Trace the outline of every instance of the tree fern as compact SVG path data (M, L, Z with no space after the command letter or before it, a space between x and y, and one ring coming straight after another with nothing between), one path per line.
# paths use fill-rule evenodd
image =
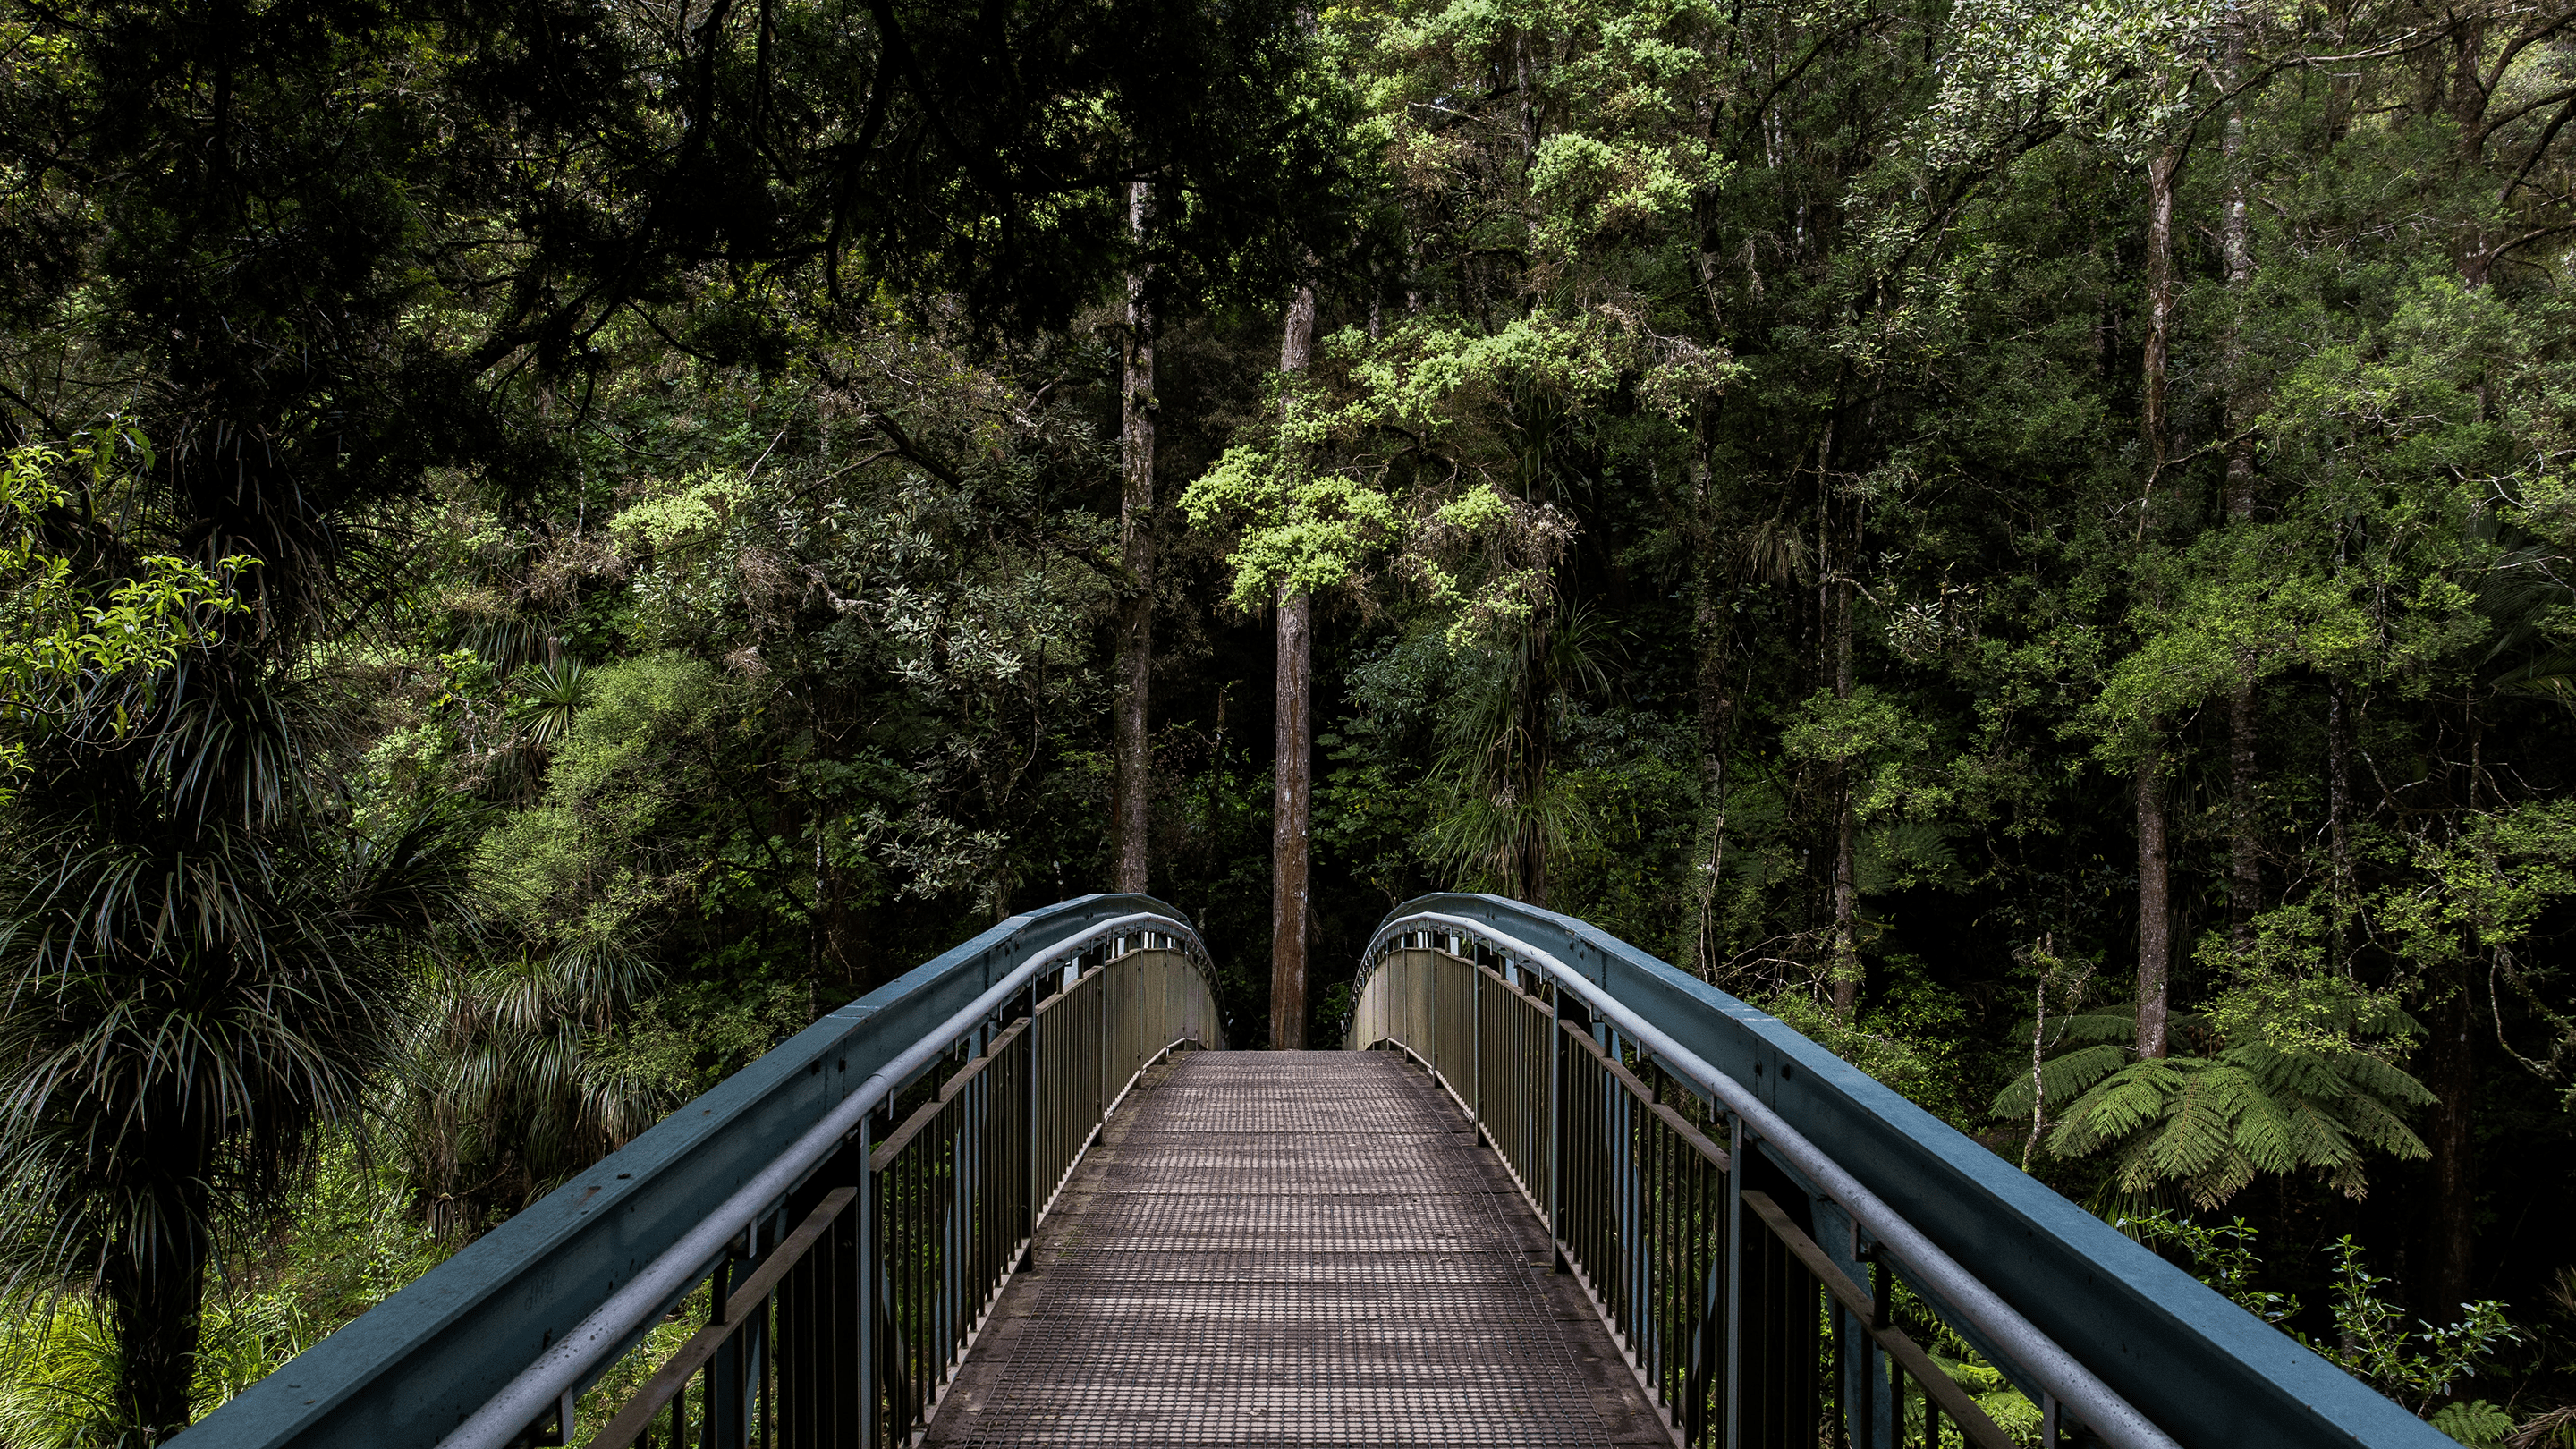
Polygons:
M2302 996L2307 1010L2283 1029L2264 1031L2261 1018L2242 1012L2176 1017L2177 1039L2207 1041L2208 1054L2139 1060L2125 1043L2134 1033L2134 1015L2127 1008L2105 1008L2046 1024L2064 1049L2043 1063L2037 1088L2058 1119L2045 1139L2050 1154L2066 1160L2110 1153L2114 1191L2137 1199L2174 1186L2204 1209L2217 1207L2262 1175L2314 1174L2356 1199L2367 1191L2367 1160L2374 1152L2414 1160L2428 1153L2401 1113L2432 1101L2431 1093L2368 1041L2413 1032L2415 1023L2383 998L2331 986ZM2019 1075L1993 1101L1995 1115L2021 1119L2032 1113L2033 1082ZM2220 1035L2221 1019L2241 1034L2236 1041Z

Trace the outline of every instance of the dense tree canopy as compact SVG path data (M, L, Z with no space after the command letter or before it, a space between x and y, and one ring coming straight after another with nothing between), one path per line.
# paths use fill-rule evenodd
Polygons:
M0 412L9 427L0 654L0 1156L8 1286L54 1365L97 1329L95 1425L159 1436L393 1283L336 1270L317 1204L391 1193L405 1271L491 1225L808 1021L1012 909L1114 884L1113 786L1142 772L1145 883L1204 923L1242 1041L1270 1023L1272 781L1312 778L1311 1044L1337 1041L1352 955L1389 905L1428 888L1496 889L1586 917L1784 1018L2064 1191L2199 1266L2427 1414L2485 1399L2524 1425L2575 1399L2576 1257L2549 1227L2576 1171L2576 692L2576 4L1957 0L931 4L12 0L0 13ZM2446 1377L2339 1304L2366 1262L2424 1320L2517 1323ZM1272 611L1313 610L1313 758L1274 760ZM0 1385L1 1438L77 1420L53 1370Z

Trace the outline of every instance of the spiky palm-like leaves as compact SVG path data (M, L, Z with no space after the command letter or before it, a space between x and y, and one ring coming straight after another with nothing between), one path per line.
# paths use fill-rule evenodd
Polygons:
M1557 741L1578 700L1607 693L1607 677L1598 657L1607 635L1591 612L1579 607L1560 617L1524 620L1491 656L1491 670L1456 701L1442 731L1442 754L1435 774L1449 798L1430 839L1436 856L1462 883L1494 888L1519 900L1544 903L1549 861L1565 853L1582 823L1580 807L1559 784L1552 769Z
M586 667L576 658L522 668L515 680L522 697L519 711L528 745L541 752L548 751L568 733L589 693Z
M2174 1185L2202 1209L2216 1208L2262 1173L2315 1172L2352 1197L2366 1191L2369 1153L2421 1160L2428 1150L2401 1115L2434 1099L2420 1083L2386 1058L2359 1046L2254 1037L2217 1044L2208 1055L2137 1060L2127 1043L2135 1038L2134 1011L2115 1007L2055 1021L2064 1050L2042 1066L2039 1090L2048 1103L2066 1103L2046 1141L2053 1156L2078 1159L2109 1150L2115 1170L2112 1190L2137 1200ZM2411 1033L2415 1025L2392 1005L2347 1015L2331 1024L2343 1031L2375 1035ZM2032 1111L2032 1081L2019 1077L1994 1100L1995 1114L2026 1119ZM2200 1023L2185 1020L2177 1028L2187 1035Z
M8 1186L0 1239L16 1248L15 1281L97 1292L121 1345L116 1417L126 1431L149 1443L187 1421L204 1270L218 1238L281 1207L310 1163L316 1129L349 1121L391 1057L416 977L408 958L431 923L471 918L463 840L451 816L430 810L377 840L355 836L306 793L293 737L274 705L224 711L188 702L203 718L166 720L129 754L74 748L60 765L90 788L34 790L0 861L0 1168Z
M405 1042L400 1088L385 1110L429 1225L443 1233L466 1229L515 1209L627 1141L673 1104L658 1086L603 1063L595 1048L617 1013L643 993L655 977L648 963L616 944L582 942L438 978Z

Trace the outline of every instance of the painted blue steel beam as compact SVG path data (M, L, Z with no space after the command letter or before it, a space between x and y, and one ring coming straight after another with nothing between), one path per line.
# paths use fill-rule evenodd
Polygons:
M173 1441L181 1449L294 1449L365 1445L372 1449L428 1449L624 1282L766 1166L870 1075L945 1022L1032 954L1115 916L1151 911L1187 923L1177 910L1147 896L1095 894L1019 915L825 1017L262 1380Z
M1476 920L1552 954L1712 1065L1740 1082L2040 1329L2188 1449L2257 1445L2369 1446L2373 1449L2458 1449L2448 1437L1912 1103L1772 1017L1577 919L1492 896L1441 893L1406 902L1387 919L1433 911Z

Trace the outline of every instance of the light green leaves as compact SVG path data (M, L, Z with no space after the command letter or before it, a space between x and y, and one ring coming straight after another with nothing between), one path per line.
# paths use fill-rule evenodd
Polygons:
M2533 800L2502 811L2467 816L2460 837L2446 844L2424 841L2417 845L2415 863L2423 873L2420 884L2391 891L2379 901L2379 920L2394 932L2408 958L2428 964L2513 946L2531 932L2545 908L2576 893L2576 801Z
M2403 1116L2433 1099L2394 1059L2419 1029L2388 991L2369 989L2322 967L2313 939L2321 929L2308 912L2292 907L2259 921L2261 946L2241 962L2216 941L2202 955L2212 970L2233 970L2208 1011L2176 1018L2176 1038L2199 1044L2201 1055L2133 1059L2134 1010L2107 1007L2046 1024L2059 1051L2043 1064L2039 1089L2058 1116L2047 1146L2059 1158L2113 1157L2115 1191L2135 1199L2175 1185L2202 1208L2217 1208L2261 1174L2315 1174L2352 1198L2364 1195L2371 1153L2421 1160L2427 1150ZM1992 1105L1997 1117L2026 1119L2032 1111L2032 1084L2026 1076L2007 1085Z
M2410 1330L2408 1313L2379 1296L2389 1281L2365 1270L2360 1244L2347 1234L2332 1249L2337 1259L2334 1311L2337 1333L2333 1342L2315 1345L2334 1362L2418 1413L2448 1393L2457 1380L2476 1371L2494 1350L2521 1337L2506 1318L2503 1302L2487 1300L2457 1305L2463 1316L2444 1326L2413 1320L2421 1332ZM2490 1408L2482 1403L2451 1407L2433 1417L2434 1426L2470 1445L2500 1439Z
M2179 1057L2136 1061L2105 1077L2074 1102L2047 1140L2051 1153L2061 1157L2084 1157L2111 1148L2120 1192L2142 1196L2173 1183L2201 1208L2216 1208L2263 1173L2315 1173L2351 1197L2366 1192L2365 1152L2373 1149L2420 1160L2427 1150L2394 1109L2429 1101L2431 1096L2400 1073L2396 1079L2414 1090L2400 1099L2383 1095L2388 1073L2351 1074L2345 1061L2328 1062L2256 1044L2229 1048L2214 1058Z
M2088 722L2107 739L2116 739L2144 721L2180 714L2235 686L2240 679L2261 680L2301 662L2328 668L2352 659L2371 639L2372 620L2352 581L2306 568L2310 552L2303 530L2290 526L2255 525L2207 532L2170 570L2160 589L2150 584L2131 618L2141 637L2139 647L2113 665L2087 713Z
M1951 802L1951 792L1930 773L1927 760L1932 743L1929 728L1893 696L1867 685L1857 687L1846 700L1822 690L1803 703L1782 736L1782 748L1790 757L1850 769L1853 808L1859 820L1870 821L1902 815L1918 818Z
M1260 608L1282 592L1319 593L1360 577L1368 559L1398 535L1396 502L1364 479L1343 471L1316 471L1302 466L1280 446L1255 444L1230 447L1210 471L1185 491L1181 505L1193 524L1202 528L1231 524L1239 530L1237 544L1227 561L1235 571L1229 602L1242 609Z
M609 532L652 550L668 549L684 541L709 535L749 496L749 485L739 473L730 469L708 469L693 475L666 491L646 498L615 514L608 523Z
M226 557L211 572L186 559L158 554L137 558L129 575L110 583L76 577L71 559L55 551L47 532L48 515L81 507L115 488L122 459L150 467L149 445L129 427L113 423L102 438L84 434L66 448L40 442L11 449L0 463L0 718L41 721L50 713L50 695L81 680L126 674L149 675L172 666L184 649L204 638L222 616L243 609L230 584L258 561L242 556ZM0 799L6 799L6 780L24 767L24 743L0 744ZM113 723L122 732L133 720L121 703Z
M2177 128L2198 62L2194 43L2214 23L2220 8L2206 0L2089 0L2067 5L2038 0L1967 0L1951 10L1938 67L1940 89L1913 129L1911 150L1930 166L1959 165L1982 159L2005 136L2051 125L2094 134L2135 158Z

